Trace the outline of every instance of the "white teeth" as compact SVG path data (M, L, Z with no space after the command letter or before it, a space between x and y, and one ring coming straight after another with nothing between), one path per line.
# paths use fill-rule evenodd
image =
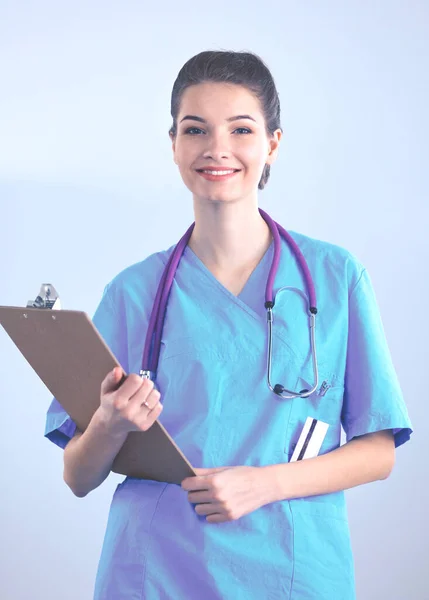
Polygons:
M230 171L217 171L203 170L204 173L215 175L224 175L234 173L234 170Z

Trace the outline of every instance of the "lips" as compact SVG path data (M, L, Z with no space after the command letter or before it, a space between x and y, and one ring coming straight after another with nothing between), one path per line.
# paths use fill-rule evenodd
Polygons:
M236 169L224 167L221 168L221 167L216 168L212 167L205 167L207 168L197 169L196 170L197 172L212 171L216 171L214 172L221 171L230 171L237 172L241 170L242 169Z
M222 182L230 179L234 177L240 170L232 170L222 175L217 175L213 173L208 172L204 172L204 170L197 170L198 174L203 178L209 181L214 182Z

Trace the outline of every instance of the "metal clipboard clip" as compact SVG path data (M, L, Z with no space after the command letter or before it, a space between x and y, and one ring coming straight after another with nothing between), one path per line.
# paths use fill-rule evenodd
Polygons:
M45 283L41 285L39 294L34 301L28 300L26 307L29 308L33 308L50 309L61 310L61 304L60 299L56 290L52 284L49 283Z

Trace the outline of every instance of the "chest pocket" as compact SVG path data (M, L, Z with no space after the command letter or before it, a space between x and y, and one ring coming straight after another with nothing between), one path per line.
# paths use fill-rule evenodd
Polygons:
M306 398L295 398L288 401L291 405L285 430L284 447L284 452L290 460L297 444L306 420L309 417L319 420L329 425L327 432L320 450L319 455L332 451L340 446L341 438L341 414L344 392L344 382L340 380L333 374L326 370L319 368L319 381L317 390ZM303 371L298 378L296 392L312 388L314 383L312 369Z

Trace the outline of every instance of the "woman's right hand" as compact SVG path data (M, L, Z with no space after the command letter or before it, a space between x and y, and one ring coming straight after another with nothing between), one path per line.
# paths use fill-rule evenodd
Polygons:
M154 382L148 379L143 379L138 375L133 373L128 376L118 389L118 384L124 372L116 366L113 371L109 372L101 385L100 407L98 409L98 417L112 434L117 435L126 434L132 431L147 431L159 416L163 408L160 399L161 395L154 387Z

